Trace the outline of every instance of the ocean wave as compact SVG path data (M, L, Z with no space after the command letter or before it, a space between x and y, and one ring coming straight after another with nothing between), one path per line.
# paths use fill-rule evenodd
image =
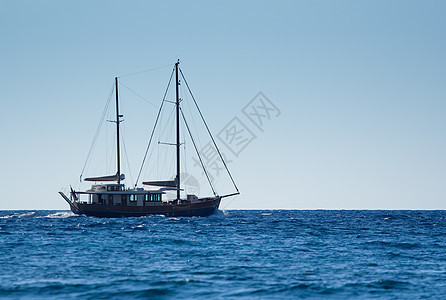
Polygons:
M20 213L14 213L3 216L0 216L0 219L18 218L30 217L36 214L35 213L33 210L32 212Z
M399 212L383 211L275 211L268 215L271 211L230 211L216 216L191 218L170 218L162 216L114 219L77 216L65 211L0 211L0 235L4 250L0 258L0 298L78 299L117 298L260 299L333 298L337 299L390 298L396 299L419 298L446 299L445 281L446 211ZM420 226L420 224L438 224L435 226Z
M39 218L58 218L56 219L62 218L66 218L78 216L73 213L74 212L68 211L64 211L62 212L58 212L49 214L44 216L38 217Z

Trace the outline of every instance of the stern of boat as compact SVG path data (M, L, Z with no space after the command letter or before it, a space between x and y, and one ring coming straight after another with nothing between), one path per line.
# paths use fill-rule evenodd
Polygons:
M79 214L79 209L76 203L77 202L72 201L68 196L67 197L63 191L59 191L59 193L62 197L69 205L72 212L76 214Z

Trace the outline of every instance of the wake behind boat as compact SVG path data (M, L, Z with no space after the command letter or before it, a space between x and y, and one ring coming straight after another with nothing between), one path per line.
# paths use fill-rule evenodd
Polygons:
M239 192L223 158L192 94L192 97L218 154L231 180L236 192L220 196L215 191L210 181L207 169L203 163L192 136L191 138L205 174L212 188L213 195L200 198L193 194L189 194L182 198L180 197L182 189L180 174L180 113L183 119L190 135L190 131L180 105L181 101L179 93L180 74L187 86L187 82L179 68L179 60L175 65L171 77L175 72L176 98L175 104L176 142L171 145L176 146L176 174L173 180L166 180L146 181L142 183L147 188L135 186L131 188L122 183L125 179L125 175L121 173L120 140L120 125L123 116L119 114L118 77L115 78L116 108L116 132L116 152L117 172L113 175L85 178L84 181L95 182L90 189L83 191L76 191L70 187L69 197L65 192L58 192L68 204L73 213L99 217L135 217L156 214L170 216L208 216L214 213L219 207L222 198L238 195ZM176 192L176 197L172 199L164 199L167 192ZM156 128L161 110L165 101L165 95L155 123ZM146 156L153 136L154 128L147 148ZM147 186L155 186L157 189L148 189ZM143 160L144 165L146 155Z

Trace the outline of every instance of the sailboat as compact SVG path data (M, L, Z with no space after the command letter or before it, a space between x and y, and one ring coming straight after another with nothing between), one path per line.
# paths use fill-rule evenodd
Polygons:
M69 205L71 210L75 214L98 217L137 217L151 215L163 215L171 217L186 216L199 216L203 217L211 215L219 208L222 198L238 195L239 191L233 179L200 110L202 119L235 188L236 192L224 195L217 195L214 190L214 195L200 198L195 195L187 195L181 199L179 191L183 191L180 176L180 118L179 71L185 81L183 74L179 67L179 59L174 66L176 86L175 116L176 122L176 143L172 145L176 146L176 175L173 180L167 180L147 181L143 182L144 186L154 186L158 189L149 189L142 187L127 187L123 182L126 176L121 173L120 142L120 126L123 116L119 112L118 85L118 77L115 78L116 106L116 129L116 155L117 171L114 175L85 178L84 181L94 182L90 189L83 191L77 191L70 187L70 193L62 191L58 192ZM176 199L164 199L167 192L176 192ZM206 170L202 164L205 173L209 180Z

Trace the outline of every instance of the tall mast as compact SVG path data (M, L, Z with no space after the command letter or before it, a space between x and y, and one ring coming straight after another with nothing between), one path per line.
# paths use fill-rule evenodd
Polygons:
M116 118L117 138L117 174L118 178L117 181L119 185L121 180L120 163L120 138L119 129L120 117L119 112L118 93L118 79L119 78L115 77L115 81L116 99Z
M180 198L180 137L179 116L179 80L178 71L179 59L175 65L176 77L176 138L177 166L177 173L176 177L177 187L177 200L181 199Z

